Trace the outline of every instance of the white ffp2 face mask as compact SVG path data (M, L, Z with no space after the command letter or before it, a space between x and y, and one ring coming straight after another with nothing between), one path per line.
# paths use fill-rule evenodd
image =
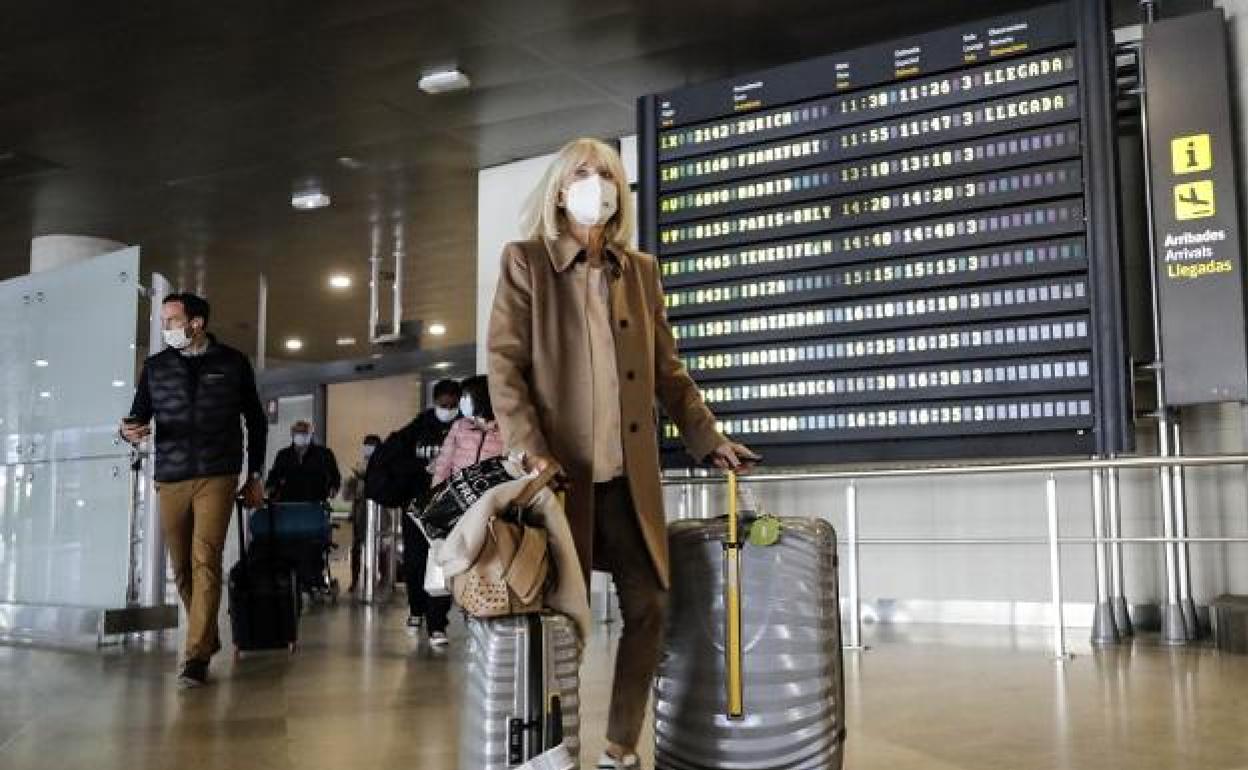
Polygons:
M475 416L474 411L474 404L472 398L468 396L465 396L460 398L459 407L459 411L464 417L471 418Z
M190 345L191 340L188 336L184 327L168 329L162 330L162 334L165 344L169 347L178 350L182 350L186 348Z
M590 227L600 226L608 222L618 209L618 190L613 182L604 179L596 173L572 182L564 189L564 200L565 208L570 218L579 225Z
M449 423L456 419L459 415L458 409L451 408L435 407L435 414L438 420L443 423Z

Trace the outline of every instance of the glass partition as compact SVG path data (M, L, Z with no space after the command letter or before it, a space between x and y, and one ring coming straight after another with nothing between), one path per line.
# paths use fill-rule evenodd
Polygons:
M118 419L128 411L134 388L139 249L129 248L66 267L0 282L0 535L0 603L104 609L125 607L130 553L129 535L130 509L129 447L117 438Z

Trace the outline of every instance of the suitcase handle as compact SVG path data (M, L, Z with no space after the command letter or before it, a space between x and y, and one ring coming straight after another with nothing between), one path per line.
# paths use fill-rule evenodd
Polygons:
M245 532L246 532L245 505L242 495L235 497L236 507L236 514L238 522L238 534L240 550L240 559L245 559L247 552ZM266 501L264 506L268 515L270 543L276 540L276 512L270 500Z
M562 469L557 463L552 462L524 487L514 500L515 507L522 508L529 507L540 492L555 480L558 475L562 473Z
M725 661L727 708L726 717L731 720L744 719L743 687L742 609L741 605L740 560L742 544L739 536L738 487L737 474L731 470L727 472L728 494L728 524L727 535L724 545L725 615Z
M246 557L245 521L244 508L244 503L242 497L237 497L235 501L236 505L236 514L238 526L239 552L240 560L245 561Z

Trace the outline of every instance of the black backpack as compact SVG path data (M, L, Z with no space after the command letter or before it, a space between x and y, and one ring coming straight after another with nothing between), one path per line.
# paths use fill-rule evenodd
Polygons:
M365 477L365 497L387 507L404 507L428 488L431 478L426 469L427 460L418 457L412 440L414 431L405 429L391 433L370 458Z

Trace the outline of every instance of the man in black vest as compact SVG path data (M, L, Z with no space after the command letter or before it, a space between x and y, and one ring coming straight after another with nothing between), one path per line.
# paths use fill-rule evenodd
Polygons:
M312 426L307 420L299 420L291 427L292 443L277 454L269 474L267 485L271 500L282 502L324 502L337 495L342 482L335 455L329 448L313 443Z
M188 614L185 659L178 681L183 688L205 684L210 659L220 648L217 619L222 585L222 553L235 497L240 494L248 507L263 505L262 474L268 425L258 396L252 366L244 354L218 342L206 329L211 311L207 302L192 293L167 295L161 309L165 350L145 360L129 417L123 418L122 436L135 445L150 435L149 422L156 423L155 473L162 525L179 594ZM244 460L242 422L246 420L248 477L240 489L238 483Z

